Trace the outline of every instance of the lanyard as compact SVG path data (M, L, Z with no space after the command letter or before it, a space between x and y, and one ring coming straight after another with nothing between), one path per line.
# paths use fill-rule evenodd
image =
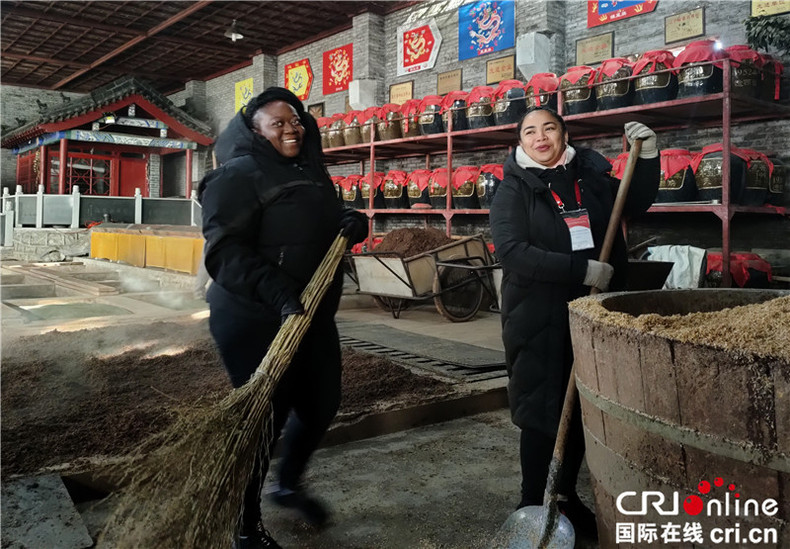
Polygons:
M579 178L574 181L574 189L577 202L577 207L580 208L582 203L581 198L581 194L579 184ZM549 187L550 190L561 213L564 213L565 209L565 206L563 202L555 191Z

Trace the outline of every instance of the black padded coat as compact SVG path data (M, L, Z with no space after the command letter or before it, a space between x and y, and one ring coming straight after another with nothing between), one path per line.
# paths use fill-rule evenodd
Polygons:
M504 175L490 209L490 222L496 254L503 267L502 294L502 327L509 379L508 392L513 422L521 428L534 428L555 437L573 359L568 320L568 301L589 293L589 287L583 285L588 259L598 259L619 182L608 174L612 167L603 156L590 149L578 149L575 158L565 167L543 170L523 169L516 164L514 151L505 162ZM583 207L588 210L596 249L572 252L569 231L548 185L558 193L568 210L573 209L576 201L572 183L578 177ZM644 212L652 203L657 193L659 178L659 162L658 158L637 161L625 211L626 216ZM616 268L610 286L611 290L624 289L627 263L626 244L619 231L609 262Z

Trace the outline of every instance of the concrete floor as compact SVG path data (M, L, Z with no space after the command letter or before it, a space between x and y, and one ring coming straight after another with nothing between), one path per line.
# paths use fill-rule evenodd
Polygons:
M319 532L290 513L264 502L266 526L284 547L306 549L387 548L450 548L469 549L490 547L490 540L514 509L519 497L518 429L511 424L505 398L506 376L468 383L467 398L424 409L387 414L359 429L337 428L327 438L327 444L316 453L306 479L311 491L323 500L333 512L331 522ZM130 314L83 318L34 318L20 312L22 307L35 308L35 298L3 299L3 338L38 333L69 322L72 328L138 322L142 319L206 315L206 304L186 298L193 277L160 273L159 285L186 300L179 308L155 299L128 295L66 298L66 303L97 302L126 309ZM336 318L342 335L344 325L382 325L413 334L466 344L501 354L500 315L483 311L470 322L453 323L443 319L431 304L412 307L395 319L391 314L372 307L369 298L348 293ZM107 513L106 502L89 501L76 506L90 535L96 536ZM592 504L587 474L579 481L582 498ZM86 546L67 545L56 537L47 546L54 549ZM87 269L105 268L113 270L115 266L89 260ZM52 296L39 303L60 299Z

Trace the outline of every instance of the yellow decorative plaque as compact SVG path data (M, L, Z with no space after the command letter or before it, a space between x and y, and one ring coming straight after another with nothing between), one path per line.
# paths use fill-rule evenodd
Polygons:
M237 112L251 100L253 96L253 78L248 78L248 79L235 83L235 112Z
M515 74L515 56L511 55L506 57L492 60L486 63L486 84L493 84L498 83L504 80L513 79Z
M437 78L437 95L444 95L448 92L462 89L462 69L456 69L451 71L440 73Z
M790 12L790 0L752 0L751 5L751 17L769 15L773 15Z
M576 41L576 65L590 65L613 57L613 32L603 34L594 36Z
M701 7L693 10L672 15L665 18L665 42L666 44L704 35L705 33L705 25L704 8Z
M413 81L405 82L391 85L389 90L390 98L390 103L401 104L413 98Z

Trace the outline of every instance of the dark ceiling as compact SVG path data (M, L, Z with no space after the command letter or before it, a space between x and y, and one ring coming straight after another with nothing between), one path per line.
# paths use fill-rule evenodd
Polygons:
M253 56L260 54L279 54L351 27L353 17L365 12L384 15L417 3L413 1L141 1L137 0L95 1L33 1L3 0L0 4L0 40L2 44L0 83L73 92L89 92L122 76L129 75L147 80L161 93L177 92L188 80L204 80L249 64ZM234 18L244 38L233 42L224 35Z

